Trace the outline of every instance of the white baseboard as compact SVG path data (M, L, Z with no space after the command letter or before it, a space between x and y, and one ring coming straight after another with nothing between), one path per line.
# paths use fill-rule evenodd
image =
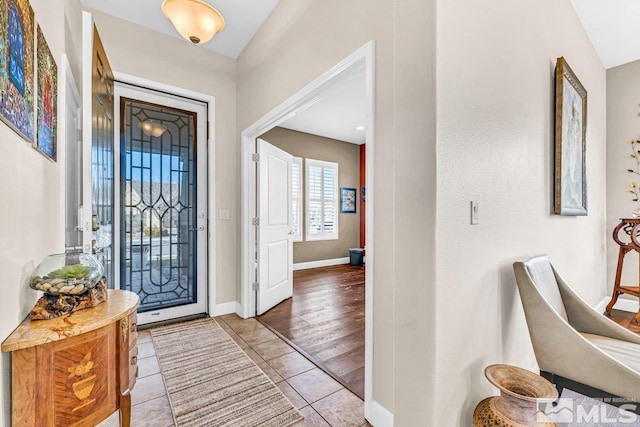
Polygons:
M615 309L626 311L634 313L638 312L639 308L639 304L637 300L632 300L620 297L614 306ZM606 296L603 300L598 303L594 308L599 312L604 312L607 306L611 299L611 296Z
M368 422L372 425L376 427L393 427L394 423L394 415L388 410L381 405L376 401L372 398L369 413L366 418Z
M347 264L351 261L349 257L343 257L345 258L340 258L323 260L293 264L293 271L315 268L330 266L336 265Z
M217 316L234 313L236 312L236 307L238 303L235 301L231 301L233 302L229 302L220 304L216 304L211 314L212 317Z
M243 313L243 309L242 305L238 302L236 300L235 307L235 313L242 318L241 313Z
M239 317L244 318L243 315L244 312L243 307L241 303L236 301L235 304L235 315L236 313ZM250 315L247 318L253 317Z

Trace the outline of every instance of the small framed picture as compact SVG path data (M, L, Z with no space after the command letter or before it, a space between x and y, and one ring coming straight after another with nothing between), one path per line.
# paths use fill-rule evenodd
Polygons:
M587 116L587 92L563 57L557 59L556 67L555 110L555 200L554 214L567 215L587 215L586 140Z
M340 187L340 213L356 213L357 190L354 188Z
M50 160L55 162L57 158L57 66L39 24L37 30L37 121L36 140L33 146L41 153Z
M0 0L0 22L2 26L0 32L0 46L2 46L2 59L0 59L0 119L30 144L35 140L35 74L34 70L35 22L34 12L28 0Z

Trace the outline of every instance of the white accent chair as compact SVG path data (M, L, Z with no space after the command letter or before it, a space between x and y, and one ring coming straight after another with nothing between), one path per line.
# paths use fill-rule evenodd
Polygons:
M514 270L536 359L543 376L558 386L559 394L565 387L594 398L622 398L640 402L640 336L624 328L594 309L576 294L561 278L552 266L546 256L537 256L526 261L514 263Z

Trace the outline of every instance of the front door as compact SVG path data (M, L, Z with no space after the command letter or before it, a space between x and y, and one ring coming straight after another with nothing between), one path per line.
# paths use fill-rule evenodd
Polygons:
M207 104L167 94L118 83L116 87L117 102L119 107L120 137L120 288L136 292L140 297L139 324L148 323L206 312L207 218L207 161L206 126Z
M258 273L259 283L257 299L257 314L260 315L282 301L292 296L293 292L293 277L292 200L292 167L293 159L292 155L274 146L263 140L258 139L259 169L258 178L259 197L258 254Z
M83 201L84 205L83 218L83 251L93 253L104 266L104 272L109 288L116 287L114 271L114 247L113 243L114 215L114 82L113 74L108 59L96 28L89 14L85 12L83 24L83 51L88 54L83 57L83 105L92 114L85 114L83 130L84 147L83 152Z

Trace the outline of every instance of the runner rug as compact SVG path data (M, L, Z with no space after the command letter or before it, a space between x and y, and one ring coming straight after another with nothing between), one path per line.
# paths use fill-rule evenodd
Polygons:
M285 427L304 418L275 385L212 318L207 318L150 330L152 336L171 407L177 427L207 426L232 426L236 427L271 426Z

